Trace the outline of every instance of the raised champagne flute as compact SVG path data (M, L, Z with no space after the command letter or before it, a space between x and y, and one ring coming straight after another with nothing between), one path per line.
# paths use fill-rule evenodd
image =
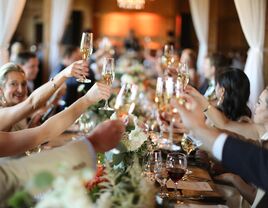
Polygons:
M138 92L138 86L133 84L124 83L121 88L116 98L115 105L116 114L117 118L121 118L122 119L127 123L128 119L128 116L132 114L135 108L136 104L136 99Z
M179 70L177 79L180 83L182 87L182 88L183 93L185 89L189 82L190 77L189 72L189 68L187 63L181 63L179 66Z
M174 58L174 46L170 44L166 44L164 47L163 57L162 55L161 59L161 63L162 67L165 71L164 74L167 74L167 70L173 63L175 59Z
M176 194L175 198L178 199L178 184L179 180L183 177L186 172L187 166L187 158L185 154L179 153L169 153L167 156L166 164L166 168L168 173L169 178L174 182L175 186L175 194Z
M106 84L110 86L111 86L115 76L114 65L114 58L105 58L104 61L102 72L102 81ZM110 107L109 108L108 102L108 98L105 102L105 106L98 109L101 110L114 111L114 109Z
M80 51L82 55L82 59L86 61L88 61L91 54L92 54L93 50L93 33L83 32L81 40L80 49ZM78 82L85 83L89 83L92 81L89 79L85 76L84 75L82 79L77 79Z

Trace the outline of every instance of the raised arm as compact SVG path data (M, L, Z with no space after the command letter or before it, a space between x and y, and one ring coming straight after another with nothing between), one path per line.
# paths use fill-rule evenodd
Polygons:
M5 131L10 130L11 126L18 122L26 117L34 111L41 107L45 105L48 100L65 81L68 78L73 76L77 78L80 78L87 74L88 68L88 64L82 60L73 63L58 74L54 78L43 85L34 91L32 93L25 101L14 106L0 108L0 118L5 118L0 123L0 130Z
M258 127L256 124L250 123L245 123L241 122L233 121L229 119L220 111L215 107L209 103L207 99L197 91L197 90L190 86L187 86L186 92L196 99L204 113L208 119L212 122L214 126L220 129L227 130L243 136L246 138L254 139L259 140L260 136L258 132Z
M40 144L41 144L48 140L48 138L52 138L59 135L71 125L89 106L102 99L108 99L111 91L109 86L100 83L96 83L83 97L79 99L67 109L52 117L39 127L28 129L23 130L15 132L0 132L0 156L7 156L21 153L33 148Z

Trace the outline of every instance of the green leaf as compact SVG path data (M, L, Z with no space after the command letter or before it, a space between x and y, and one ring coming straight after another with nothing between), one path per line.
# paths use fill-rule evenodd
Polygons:
M53 175L50 172L44 171L39 173L35 176L34 180L34 184L35 184L37 188L43 189L48 187L51 186L52 183L54 179Z
M14 208L23 208L30 207L34 205L34 201L30 194L27 192L23 190L21 191L19 191L14 194L8 201L8 203L7 201L9 207Z

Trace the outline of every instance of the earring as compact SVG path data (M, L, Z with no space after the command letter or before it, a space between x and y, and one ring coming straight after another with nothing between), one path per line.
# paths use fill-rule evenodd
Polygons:
M223 96L222 94L218 100L217 105L217 106L221 105L223 101Z

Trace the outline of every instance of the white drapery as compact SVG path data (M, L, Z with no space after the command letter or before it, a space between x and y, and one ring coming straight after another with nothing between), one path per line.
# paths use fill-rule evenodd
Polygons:
M265 27L266 5L266 0L234 0L235 4L238 14L241 25L246 39L250 47L245 67L245 71L250 81L250 92L249 107L253 110L254 105L257 101L260 94L264 87L263 72L263 54L265 31Z
M51 23L50 38L50 42L49 59L51 70L52 70L59 64L60 60L60 42L62 38L65 28L67 21L67 19L70 13L71 6L72 0L51 0Z
M0 26L1 30L0 35L0 66L8 62L9 58L8 57L8 49L10 42L11 39L16 29L21 16L26 2L26 0L0 0Z
M199 49L197 63L198 72L202 75L203 62L208 50L208 39L209 19L209 0L189 0L191 12L192 17L194 26L197 36L199 43Z

